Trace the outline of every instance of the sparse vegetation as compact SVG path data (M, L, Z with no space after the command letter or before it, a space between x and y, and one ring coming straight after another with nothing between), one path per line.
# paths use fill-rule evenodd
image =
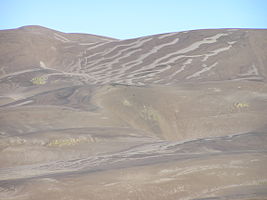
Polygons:
M249 106L249 104L247 103L238 102L234 104L235 107L240 109L243 108L248 108Z
M140 114L143 119L153 121L158 121L160 118L160 114L156 110L149 106L145 106L144 104L142 111L141 109L141 113Z
M36 85L44 85L46 83L47 79L47 77L46 77L40 76L42 77L35 77L31 79L31 82Z
M70 146L78 144L82 142L86 142L88 140L84 138L69 138L65 139L56 139L51 141L46 145L50 147L55 147Z
M126 106L132 106L132 104L126 99L125 98L122 102L123 105Z

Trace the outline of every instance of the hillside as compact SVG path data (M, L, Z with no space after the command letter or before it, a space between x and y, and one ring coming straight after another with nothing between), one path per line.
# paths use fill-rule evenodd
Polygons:
M267 198L267 175L266 171L267 157L267 29L226 29L196 30L155 35L132 39L123 40L87 34L65 33L38 26L27 26L20 28L0 31L0 199L110 199L237 199L250 200Z

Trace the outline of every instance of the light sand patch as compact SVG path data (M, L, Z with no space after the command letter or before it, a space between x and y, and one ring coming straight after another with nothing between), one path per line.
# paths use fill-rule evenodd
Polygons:
M194 73L194 74L191 75L186 77L186 79L190 79L198 77L200 77L200 75L214 68L218 63L219 62L215 62L215 63L209 66L203 65L202 64L203 69L199 71Z
M59 34L55 33L54 34L54 38L64 43L69 42L70 42L70 40L66 38Z
M205 38L202 40L194 43L185 48L184 48L172 53L170 53L154 61L151 65L155 65L156 64L161 63L161 61L171 57L171 56L183 54L193 51L197 49L202 45L204 44L208 44L215 43L220 37L228 35L229 34L222 33L221 34L217 34L211 37ZM174 62L172 61L168 60L170 61L168 62Z
M159 36L158 35L158 39L163 39L169 37L174 36L180 33L174 32L172 33L163 34Z
M225 51L229 50L232 46L233 45L229 45L229 46L221 48L211 51L211 53L205 54L203 59L202 60L203 62L208 60L209 58L210 57L218 54Z

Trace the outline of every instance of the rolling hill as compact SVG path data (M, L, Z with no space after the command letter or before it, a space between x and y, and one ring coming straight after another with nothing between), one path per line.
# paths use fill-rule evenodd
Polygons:
M267 29L216 29L184 31L123 40L88 34L72 33L64 33L39 26L26 26L19 29L0 30L0 199L176 199L234 199L253 200L267 198L267 175L266 171L267 157Z

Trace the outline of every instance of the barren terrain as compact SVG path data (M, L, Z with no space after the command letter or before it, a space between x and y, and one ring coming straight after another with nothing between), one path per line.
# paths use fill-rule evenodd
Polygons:
M124 40L86 34L64 33L38 26L27 26L16 29L0 31L0 199L6 200L49 199L73 199L82 200L127 199L131 200L144 199L175 199L222 200L226 199L249 200L267 199L267 50L267 30L247 29L218 29L168 33Z

